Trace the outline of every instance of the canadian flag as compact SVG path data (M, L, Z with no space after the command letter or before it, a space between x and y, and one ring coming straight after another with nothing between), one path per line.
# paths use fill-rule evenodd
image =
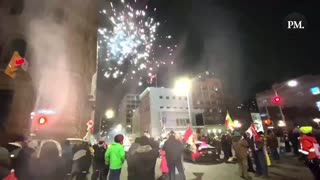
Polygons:
M254 140L255 141L260 141L261 140L260 136L259 136L257 131L255 125L252 123L246 132L247 133L251 134L250 135L250 138L252 138L253 136Z
M184 135L184 140L183 138L184 142L187 142L191 140L193 141L193 132L191 127L189 126L186 130L185 134Z

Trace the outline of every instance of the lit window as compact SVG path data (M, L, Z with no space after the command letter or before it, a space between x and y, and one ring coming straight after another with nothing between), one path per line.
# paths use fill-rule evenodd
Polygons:
M317 101L316 104L317 107L320 112L320 101Z

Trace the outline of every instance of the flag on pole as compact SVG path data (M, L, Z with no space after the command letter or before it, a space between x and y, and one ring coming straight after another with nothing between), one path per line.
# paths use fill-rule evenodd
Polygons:
M234 123L230 115L229 116L229 112L228 111L226 117L225 121L225 125L227 129L232 129L234 127Z
M189 126L186 130L185 134L184 135L184 139L183 137L184 142L187 142L192 135L193 133L192 128Z
M250 134L250 138L252 138L253 136L254 141L258 140L259 142L260 138L258 135L258 133L254 124L255 123L252 123L246 132Z

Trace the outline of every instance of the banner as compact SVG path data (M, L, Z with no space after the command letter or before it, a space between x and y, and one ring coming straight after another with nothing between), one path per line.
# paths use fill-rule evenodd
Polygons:
M260 131L264 132L262 120L259 113L251 113L251 116L254 124L256 128L257 132L261 132Z

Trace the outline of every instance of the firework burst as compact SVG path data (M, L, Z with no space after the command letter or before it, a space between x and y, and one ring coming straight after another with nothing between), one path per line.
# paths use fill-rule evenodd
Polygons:
M106 28L100 29L98 31L100 39L98 43L98 51L104 51L107 66L103 69L105 78L122 79L123 84L129 80L138 80L139 87L142 84L142 79L153 76L160 66L168 64L168 65L173 64L172 56L174 49L178 46L164 46L155 42L171 41L171 35L168 35L159 40L159 36L157 33L157 29L160 25L160 23L155 21L152 17L148 17L148 6L145 6L144 9L135 9L133 8L122 0L121 3L117 4L110 2L110 7L100 11L101 14L105 14L106 20L112 22L113 27L110 31ZM168 55L164 58L156 58L156 52ZM156 11L156 7L152 10Z

